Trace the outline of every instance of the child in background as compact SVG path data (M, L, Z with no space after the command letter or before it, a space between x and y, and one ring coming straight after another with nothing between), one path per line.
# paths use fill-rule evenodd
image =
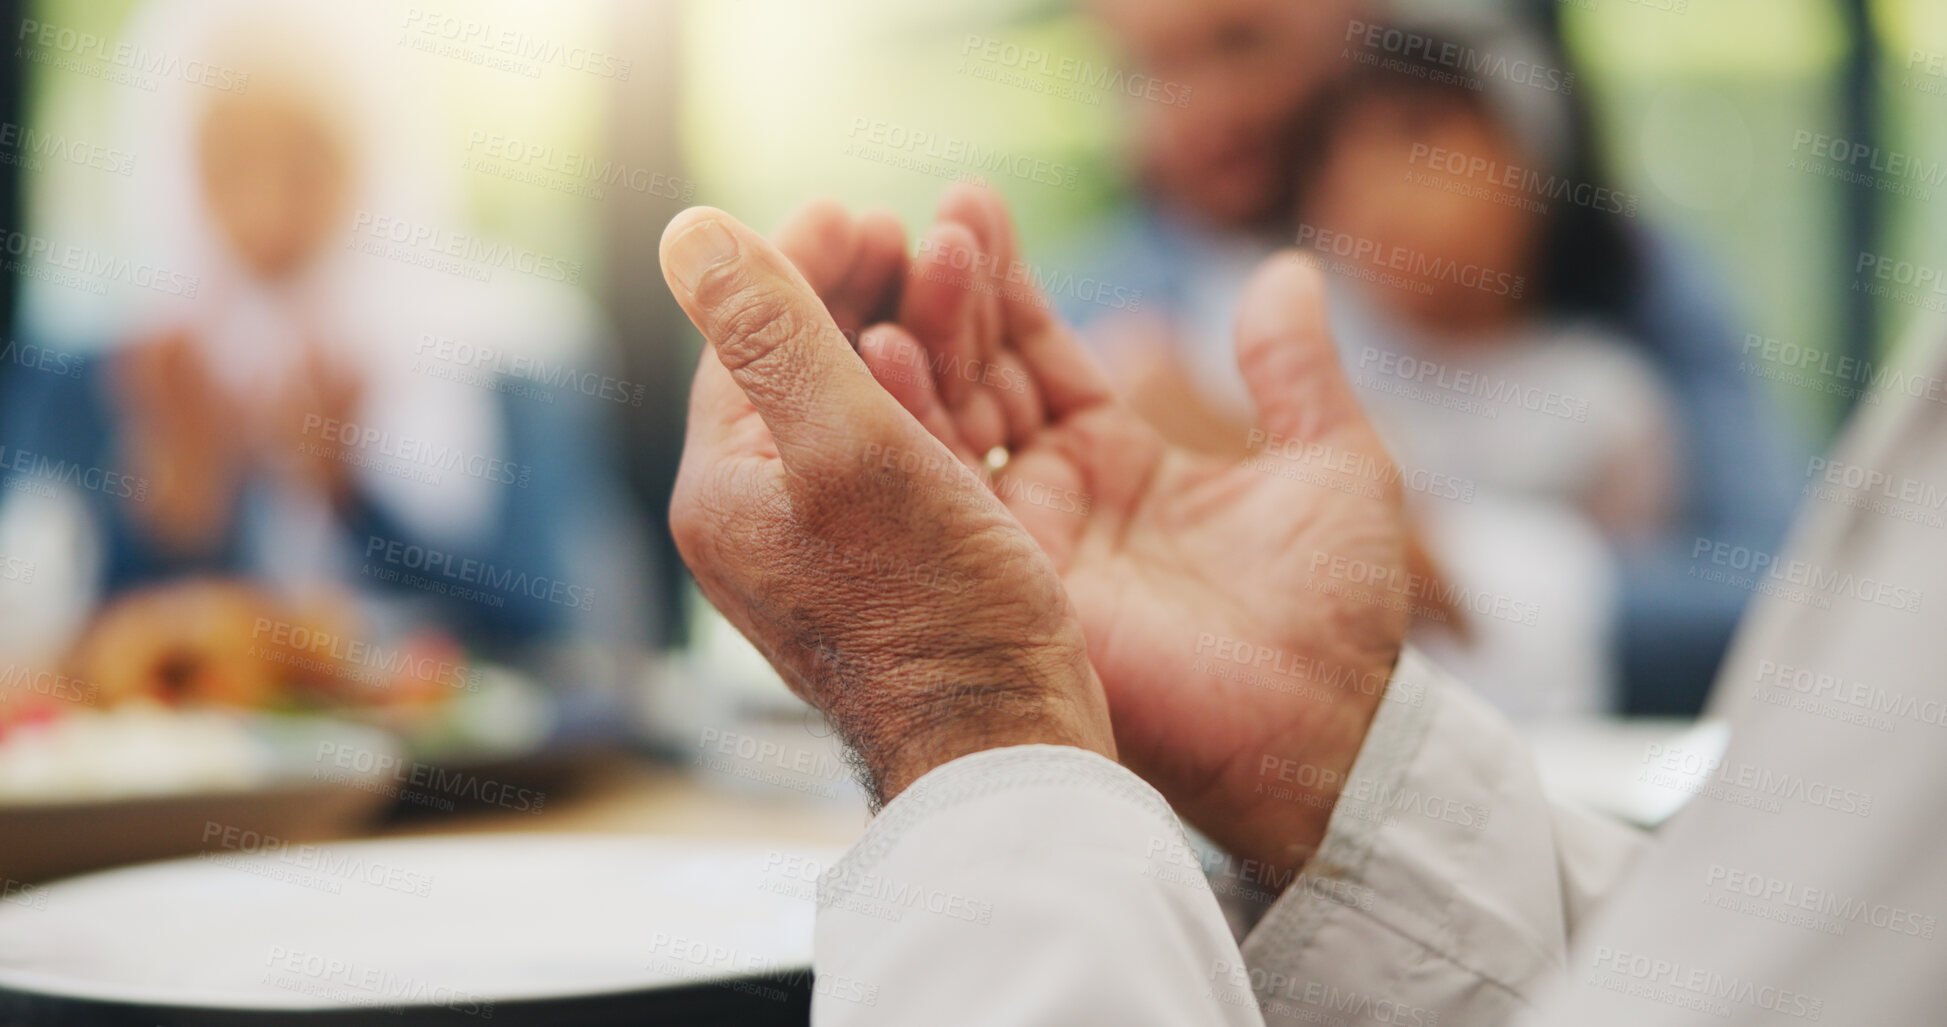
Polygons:
M1655 536L1668 525L1681 500L1675 405L1651 364L1632 344L1574 313L1576 292L1625 287L1630 266L1617 223L1634 215L1634 199L1590 180L1588 159L1573 152L1573 113L1560 82L1542 76L1549 63L1512 34L1473 41L1414 30L1426 54L1490 54L1475 74L1446 60L1406 58L1356 66L1322 98L1306 129L1318 158L1300 192L1297 242L1329 270L1343 366L1407 477L1407 502L1444 581L1432 590L1459 609L1460 631L1422 624L1421 641L1515 714L1537 716L1592 712L1608 704L1615 670L1604 658L1615 616L1612 550ZM1435 472L1460 485L1419 491L1412 475ZM1496 68L1529 67L1534 76L1497 76Z
M1342 365L1399 464L1416 534L1400 590L1416 611L1415 638L1513 715L1533 717L1594 712L1613 704L1618 583L1613 555L1669 531L1684 500L1675 403L1645 354L1610 328L1602 314L1624 308L1639 278L1633 198L1604 186L1558 64L1511 31L1456 39L1416 26L1414 55L1355 62L1321 94L1301 124L1294 243L1326 268ZM1181 325L1125 318L1090 332L1132 403L1174 442L1207 452L1245 454L1253 408L1229 343L1233 286L1190 291ZM1255 256L1210 275L1241 277Z

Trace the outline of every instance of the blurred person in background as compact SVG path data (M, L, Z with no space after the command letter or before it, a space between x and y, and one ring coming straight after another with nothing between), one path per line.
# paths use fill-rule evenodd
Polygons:
M1164 418L1177 398L1188 398L1183 377L1159 359L1182 336L1212 326L1215 339L1226 339L1236 287L1262 259L1286 243L1300 156L1296 126L1319 90L1337 71L1346 27L1369 16L1367 0L1324 0L1301 4L1267 0L1090 0L1085 4L1129 69L1174 86L1179 103L1137 102L1132 107L1131 174L1139 188L1130 205L1097 228L1073 256L1076 265L1141 297L1138 314L1109 310L1070 299L1062 312L1085 329L1097 318L1105 322L1090 337L1117 350L1109 356L1112 373L1145 391L1138 408ZM1228 446L1230 441L1202 435L1197 421L1164 426L1204 446Z
M1146 103L1138 110L1137 169L1157 223L1148 227L1176 229L1221 245L1231 233L1259 231L1278 237L1298 156L1290 130L1297 116L1336 70L1345 27L1365 14L1365 0L1323 0L1302 4L1241 0L1089 0L1087 6L1133 66L1188 93L1183 103Z
M1450 601L1427 609L1415 638L1443 662L1472 680L1494 682L1483 693L1505 711L1521 717L1597 713L1612 705L1615 574L1609 546L1626 550L1669 532L1682 497L1673 397L1639 348L1575 307L1567 298L1635 278L1630 238L1599 217L1633 217L1635 199L1569 175L1595 162L1573 151L1569 107L1562 94L1488 76L1453 78L1433 61L1357 64L1320 93L1303 124L1306 180L1300 191L1293 233L1329 269L1340 358L1393 456L1408 470L1408 507L1430 550L1420 590ZM1537 46L1511 32L1483 40L1410 29L1432 52L1491 52L1547 68ZM1229 410L1248 409L1248 394L1233 362L1197 368L1210 390L1231 389Z
M646 622L631 597L640 580L583 395L496 377L515 358L598 370L596 319L562 274L542 283L497 266L489 282L431 254L476 245L459 232L458 183L436 171L407 83L385 66L403 50L383 44L386 25L316 4L213 3L153 5L133 18L126 37L150 49L236 71L248 87L129 91L121 128L141 162L118 212L129 258L171 271L183 285L139 311L114 343L70 377L28 376L5 404L4 442L41 465L116 469L134 486L124 489L54 489L11 464L9 530L79 511L78 580L43 582L110 603L70 661L107 694L259 703L289 668L255 666L247 656L268 648L263 622L295 622L335 639L377 637L450 666L461 649L512 663L624 644Z
M1090 8L1134 69L1190 88L1187 104L1135 103L1137 202L1103 225L1070 266L1142 296L1139 312L1067 302L1062 311L1090 336L1133 405L1171 439L1206 452L1243 453L1249 413L1227 349L1238 288L1260 259L1293 239L1298 183L1318 180L1321 132L1310 123L1329 84L1365 63L1401 59L1384 44L1386 5L1352 0L1292 6L1270 0L1094 0ZM1737 341L1713 278L1693 255L1652 227L1586 206L1556 202L1534 282L1552 314L1636 339L1674 397L1672 427L1679 458L1671 491L1643 506L1671 505L1655 531L1631 530L1615 564L1614 647L1599 662L1619 669L1621 709L1631 713L1692 714L1700 704L1748 596L1734 589L1702 586L1688 574L1690 548L1699 537L1750 547L1776 546L1795 500L1794 462L1805 443L1770 407L1758 384L1738 370ZM1544 41L1529 42L1490 14L1460 14L1422 23L1409 31L1507 42L1555 73L1536 84L1485 82L1529 91L1523 108L1558 107L1542 147L1558 179L1604 186L1588 119L1572 89L1566 58ZM1551 596L1598 572L1594 556L1574 580L1536 581ZM1585 662L1574 674L1599 681L1601 668ZM1430 561L1415 559L1416 573L1434 574ZM1605 619L1587 610L1577 622Z

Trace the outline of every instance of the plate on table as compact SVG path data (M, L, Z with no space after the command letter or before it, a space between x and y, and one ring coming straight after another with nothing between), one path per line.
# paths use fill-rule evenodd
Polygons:
M341 837L364 826L393 798L388 769L403 762L399 743L386 731L331 718L222 711L183 712L130 703L111 711L88 713L11 730L0 745L0 890L71 873L225 847L224 836L247 830L258 836L298 842Z
M0 899L0 1023L22 1025L83 1023L164 1025L493 1023L498 1024L804 1024L813 990L810 968L816 875L838 855L837 850L679 839L576 835L490 835L398 839L293 847L247 855L193 858L91 874ZM850 981L842 998L870 1001L866 986Z

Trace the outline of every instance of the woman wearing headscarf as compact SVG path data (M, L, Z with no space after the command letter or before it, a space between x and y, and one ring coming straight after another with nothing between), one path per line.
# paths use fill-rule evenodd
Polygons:
M423 627L496 658L519 659L602 633L631 633L634 550L613 519L588 397L546 381L510 382L497 368L596 368L594 320L573 285L579 268L459 232L458 186L435 162L412 73L433 57L396 45L396 25L380 9L306 2L267 7L230 0L152 5L134 16L123 38L149 52L226 74L124 92L118 140L139 159L115 210L116 256L168 274L121 318L112 344L69 376L27 375L5 407L6 442L35 456L8 486L23 507L62 490L84 507L101 596L165 582L242 580L298 615L410 634ZM179 590L112 640L83 639L81 659L103 673L125 673L90 660L89 648L167 652L139 637L144 623L163 636ZM50 488L47 467L113 468L127 489ZM188 673L137 662L127 673L155 688L219 688Z

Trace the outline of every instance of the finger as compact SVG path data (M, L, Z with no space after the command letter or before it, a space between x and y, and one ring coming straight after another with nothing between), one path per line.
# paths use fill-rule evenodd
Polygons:
M980 455L967 446L952 415L945 407L936 390L924 350L908 332L899 326L884 324L868 329L861 339L859 352L877 380L927 431L944 444L968 467L979 467Z
M979 369L979 385L992 393L1003 426L1001 444L1012 445L1027 441L1046 421L1046 411L1023 358L1012 351L1004 310L1009 295L1032 287L1020 261L1014 233L999 193L987 187L962 184L950 188L938 206L942 222L958 222L974 235L979 252L972 264L972 353Z
M1236 327L1236 347L1239 366L1256 403L1263 431L1304 442L1327 441L1353 432L1370 434L1369 424L1341 369L1328 322L1324 277L1305 256L1289 251L1269 257L1253 274L1242 293Z
M1002 197L990 188L967 187L952 194L957 216L982 225L983 246L990 248L999 278L996 293L1002 322L1000 331L1009 348L1019 354L1041 398L1047 416L1058 419L1077 410L1114 399L1109 377L1072 331L1053 314L1053 305L1035 282L1031 270L1019 258L1018 234Z
M788 215L772 235L773 244L796 268L813 290L822 300L840 328L855 331L863 325L853 313L859 304L849 292L849 281L861 251L861 233L855 218L836 200L821 198L803 204Z
M936 218L942 222L956 222L965 226L974 236L977 256L970 268L968 287L972 290L971 317L973 332L971 359L988 361L1005 343L1000 294L1008 270L1014 266L1013 253L1004 218L995 216L1003 207L997 193L983 186L956 183L945 192L936 210Z
M975 353L972 266L980 251L973 233L959 222L940 222L925 234L911 268L902 299L898 320L942 366L972 361Z
M774 244L797 268L808 284L822 297L837 290L852 269L859 247L859 233L853 217L836 200L821 198L806 202L788 215L773 234Z
M824 302L838 327L854 340L865 325L890 318L905 273L904 228L895 216L880 210L855 218L834 200L822 199L807 203L790 214L772 236L773 244L789 259Z
M928 232L908 277L899 320L926 350L935 388L957 425L965 445L981 453L1008 442L1008 418L998 395L982 386L992 362L983 356L980 332L979 248L973 232L960 222L946 220Z
M845 294L855 298L862 326L896 318L908 265L905 228L896 215L884 210L867 211L859 220L860 244L851 275L843 288Z
M995 483L995 492L1009 510L1048 555L1057 568L1065 571L1071 564L1089 508L1077 462L1051 449L1029 449L1013 457Z
M754 232L725 213L709 208L692 208L673 218L661 241L661 264L672 292L774 437L779 455L789 470L809 474L832 467L859 438L877 438L919 431L895 400L876 384L809 284L785 256Z
M1002 409L1008 446L1024 445L1046 424L1046 409L1033 377L1023 358L1012 350L1003 349L994 356L990 385Z
M998 395L991 389L977 388L969 391L959 408L952 413L965 444L977 452L985 453L995 448L1007 445L1009 436L1007 418Z

